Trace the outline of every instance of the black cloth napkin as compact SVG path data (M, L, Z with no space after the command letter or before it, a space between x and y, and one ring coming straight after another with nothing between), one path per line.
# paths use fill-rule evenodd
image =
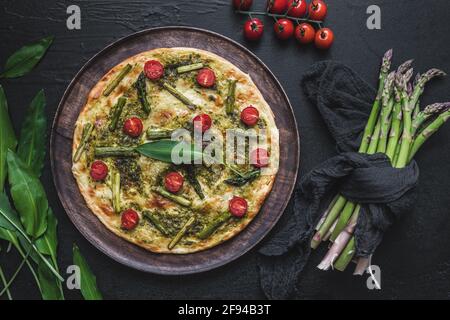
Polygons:
M389 159L383 154L366 155L357 153L363 131L372 107L376 91L349 68L342 64L330 61L325 61L313 65L303 77L302 84L305 93L321 114L337 145L338 155L324 162L303 177L299 182L294 192L292 204L288 208L271 236L260 248L259 266L261 286L268 299L287 299L299 288L299 276L305 265L311 252L310 245L315 226L332 198L338 191L348 199L362 204L355 232L356 248L356 257L367 257L373 253L381 241L385 231L406 212L410 209L415 199L415 189L419 173L418 166L414 161L405 168L397 169L392 167Z

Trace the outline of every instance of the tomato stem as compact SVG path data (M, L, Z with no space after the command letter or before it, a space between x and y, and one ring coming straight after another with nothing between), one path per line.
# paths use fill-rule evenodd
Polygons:
M294 21L298 23L298 24L302 22L306 22L317 25L320 29L322 26L323 21L308 19L310 18L298 18L287 15L287 11L285 14L273 14L268 12L252 11L248 11L236 10L235 12L239 14L242 14L247 15L251 17L254 15L256 15L272 17L277 21L277 19L282 18L286 18Z

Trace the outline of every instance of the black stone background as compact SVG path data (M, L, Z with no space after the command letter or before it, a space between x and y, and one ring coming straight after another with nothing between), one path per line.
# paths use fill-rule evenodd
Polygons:
M198 0L192 1L170 0L74 0L66 1L44 0L30 0L24 1L0 0L0 66L19 46L48 35L55 35L55 41L44 60L31 74L20 79L0 80L7 93L14 128L18 131L28 104L39 89L44 88L48 99L49 128L60 98L72 78L87 60L108 44L131 33L154 26L186 25L209 29L229 37L245 45L268 65L283 85L290 99L298 121L301 138L301 175L335 153L334 145L319 114L304 96L300 87L301 74L313 63L325 59L339 60L349 65L371 83L376 84L380 57L388 48L395 47L395 64L416 57L415 68L421 72L431 67L439 67L450 72L450 2L446 0L328 0L329 12L326 24L336 32L335 46L329 52L319 52L311 46L301 48L294 41L280 42L273 36L271 19L266 19L266 34L259 43L248 43L242 37L242 26L246 18L233 13L229 0ZM450 123L429 141L417 157L421 169L420 184L420 195L414 210L389 232L374 257L374 263L382 267L382 290L377 292L366 289L366 278L353 277L350 270L344 273L334 272L322 273L315 268L323 255L324 250L313 255L301 278L301 290L296 299L347 299L450 298L450 219L449 215L450 129ZM252 299L264 297L259 285L256 249L228 265L206 273L189 276L161 276L142 273L116 263L87 242L68 219L58 200L47 160L42 179L59 222L59 263L63 270L72 262L72 242L77 243L97 276L99 285L106 299L173 299L177 298ZM15 298L37 299L41 297L28 271L24 269L12 289ZM423 103L450 100L450 79L435 82L427 88ZM66 7L71 4L80 5L82 14L82 30L70 32L66 27ZM367 30L366 25L366 8L372 4L380 5L382 12L382 30ZM20 261L14 253L0 253L0 262L9 275ZM79 292L66 290L66 298L80 299ZM255 0L254 8L263 9L265 0Z

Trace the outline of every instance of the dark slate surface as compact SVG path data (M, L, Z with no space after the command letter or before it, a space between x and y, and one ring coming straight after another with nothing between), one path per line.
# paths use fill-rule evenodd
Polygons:
M169 25L187 25L213 30L240 42L249 48L267 64L282 83L294 107L301 136L301 174L335 153L334 145L318 113L305 98L299 85L302 73L314 62L325 59L340 60L350 66L375 86L381 54L388 48L395 47L395 63L414 57L416 70L422 71L431 67L439 67L450 72L449 54L450 26L448 15L450 4L447 0L432 0L426 5L420 0L377 1L382 10L382 30L370 31L366 28L366 8L374 1L328 0L330 11L326 24L335 30L337 41L330 52L319 52L312 47L300 48L293 40L282 44L272 35L272 21L266 19L266 34L260 43L247 43L242 36L242 27L245 17L233 14L228 0L202 0L192 1L170 0L85 0L71 1L37 0L24 1L2 0L0 5L1 65L15 49L23 44L50 34L56 37L54 44L45 59L32 74L18 80L1 80L9 99L11 115L17 131L23 119L25 110L35 93L41 88L45 89L48 100L48 117L52 118L64 90L79 68L93 55L114 40L145 28ZM382 268L382 291L374 292L367 289L365 278L352 278L350 270L343 274L337 272L321 273L315 267L324 252L314 254L301 279L302 290L296 298L307 299L383 298L387 299L406 298L450 298L450 221L449 216L450 126L446 126L426 145L417 157L421 170L419 199L415 208L402 222L391 230L375 255L374 262ZM71 246L76 242L92 266L105 297L114 299L151 298L167 299L180 298L254 299L263 297L259 284L255 250L225 267L199 275L176 277L156 276L135 271L116 263L101 253L83 238L67 218L57 198L47 160L43 180L52 206L59 220L59 259L62 270L71 264ZM15 297L38 299L39 294L29 273L24 270L12 288ZM435 82L427 91L423 104L450 99L450 79ZM66 27L66 7L71 4L79 4L82 12L82 30L69 32ZM14 253L6 255L1 253L0 261L10 274L19 262ZM66 291L67 298L80 298L78 291ZM264 1L258 0L255 6L262 9Z

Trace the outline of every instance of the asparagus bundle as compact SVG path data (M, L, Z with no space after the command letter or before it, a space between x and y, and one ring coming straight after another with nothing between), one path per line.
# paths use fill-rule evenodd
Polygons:
M392 50L388 50L383 58L379 80L379 88L364 133L359 152L368 154L385 153L391 161L393 167L400 168L407 166L424 142L440 128L450 117L450 103L437 103L420 110L420 97L423 93L426 83L436 77L446 75L442 70L432 69L421 75L419 73L412 84L410 81L413 75L412 60L408 60L395 71L389 73L392 59ZM342 195L337 195L333 200L316 227L316 232L312 239L311 246L314 250L323 241L331 241L330 249L318 267L321 271L333 268L343 271L354 257L355 251L355 239L353 235L357 223L361 205L346 200ZM369 265L370 258L360 258L354 274L362 274Z

